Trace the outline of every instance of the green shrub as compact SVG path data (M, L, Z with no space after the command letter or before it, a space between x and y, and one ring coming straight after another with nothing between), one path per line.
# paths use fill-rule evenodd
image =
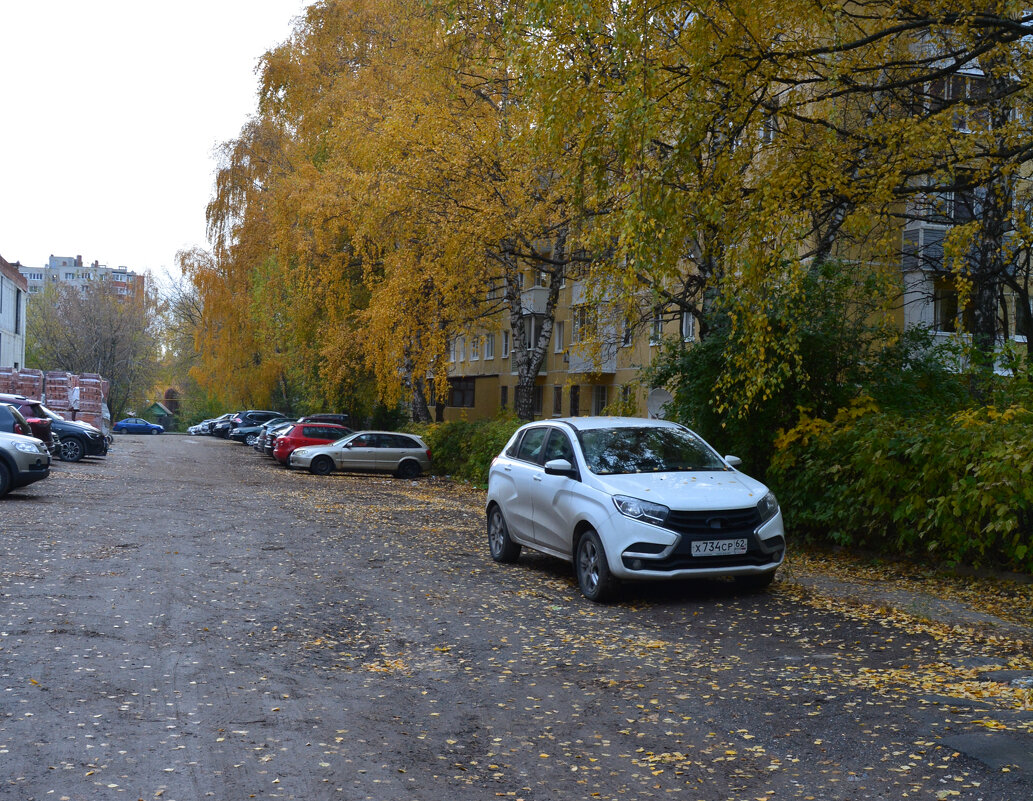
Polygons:
M842 411L832 423L807 417L778 440L768 477L782 504L790 532L810 539L956 563L981 564L1033 573L1033 438L1028 434L1033 426L1033 406L1016 401L1023 391L1005 391L1013 402L1000 406L987 406L908 417L898 411L878 409L870 399Z
M412 425L408 429L422 436L432 451L432 472L437 475L445 475L469 481L478 485L486 485L488 472L491 461L502 449L519 426L524 422L512 415L502 414L494 418L477 421L459 420L450 422Z

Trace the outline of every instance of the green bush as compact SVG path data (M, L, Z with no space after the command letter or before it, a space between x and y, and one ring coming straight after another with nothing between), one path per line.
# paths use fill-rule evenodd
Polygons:
M501 414L495 418L477 421L459 420L451 422L411 425L409 430L422 436L432 451L432 472L437 475L445 475L469 481L478 485L486 485L489 467L492 459L499 453L519 426L524 422L511 415Z
M1013 392L1005 392L1009 403L907 417L899 411L880 409L869 399L842 411L832 422L806 418L779 438L767 478L780 499L790 532L810 539L947 562L986 565L1033 573L1033 438L1028 434L1033 426L1033 408Z

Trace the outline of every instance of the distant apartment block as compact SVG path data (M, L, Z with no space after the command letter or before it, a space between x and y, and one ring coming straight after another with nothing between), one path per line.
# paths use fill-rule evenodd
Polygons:
M0 257L0 368L19 368L24 365L25 353L25 321L27 292L28 288L26 279L21 275L17 267Z
M112 268L95 261L90 264L84 264L81 255L64 257L51 255L46 266L40 267L17 266L27 282L29 295L41 292L45 286L52 284L70 285L82 288L95 282L111 283L115 288L116 293L123 296L137 296L143 294L145 287L145 277L123 267Z

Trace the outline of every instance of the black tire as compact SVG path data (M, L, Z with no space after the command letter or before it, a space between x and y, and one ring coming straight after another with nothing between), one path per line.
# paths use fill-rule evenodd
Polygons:
M122 429L117 427L113 429L113 433L119 434L124 433L124 429Z
M155 435L159 433L157 430L158 429L150 429L149 432L151 435Z
M329 475L334 469L334 464L331 458L327 456L317 456L310 461L309 471L314 474L324 476Z
M742 590L748 592L759 592L768 588L774 580L776 570L761 574L735 575L734 580L737 586Z
M73 436L59 439L61 460L71 462L77 462L81 460L85 454L85 447L81 440Z
M420 465L415 460L409 459L400 464L395 474L398 478L405 479L416 479L422 472Z
M617 583L610 573L605 552L598 534L593 530L588 530L579 539L575 555L575 570L580 590L588 600L599 603L606 601L613 596Z
M490 554L494 561L501 563L511 563L517 560L521 551L521 545L515 542L510 538L504 518L498 506L492 506L487 519L487 534Z
M0 462L0 497L3 497L7 495L11 488L11 474L9 468L2 462Z

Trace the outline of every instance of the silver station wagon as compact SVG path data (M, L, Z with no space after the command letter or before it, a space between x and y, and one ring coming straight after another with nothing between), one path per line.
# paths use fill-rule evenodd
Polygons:
M307 469L316 475L327 475L336 470L354 472L387 472L401 478L414 478L429 470L431 465L431 452L427 445L416 435L381 431L361 431L349 435L329 444L301 447L291 453L288 466L292 468Z

